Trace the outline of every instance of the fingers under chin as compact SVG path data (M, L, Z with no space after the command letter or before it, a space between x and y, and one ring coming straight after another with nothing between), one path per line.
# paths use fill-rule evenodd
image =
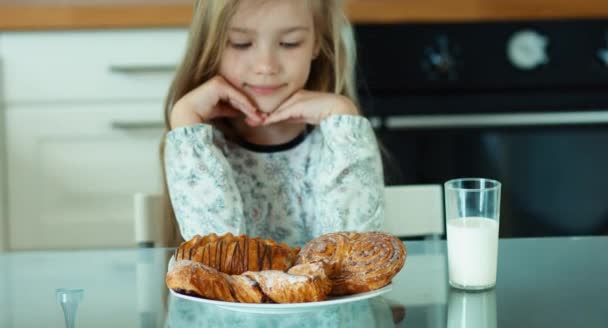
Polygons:
M245 123L248 125L253 127L261 125L264 122L260 121L254 120L248 117L246 118L245 119Z

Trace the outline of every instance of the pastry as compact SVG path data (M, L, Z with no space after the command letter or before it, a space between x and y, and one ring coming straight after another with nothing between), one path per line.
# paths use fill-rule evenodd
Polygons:
M389 234L378 232L369 232L365 233L335 233L324 235L312 240L303 247L296 261L297 264L320 262L325 264L330 279L333 285L331 295L343 295L359 293L374 290L388 285L392 279L401 269L405 263L406 251L404 244L397 238Z
M257 272L246 272L243 275L255 281L259 284L261 290L269 299L276 303L295 303L321 301L327 299L328 295L332 288L330 279L326 276L322 263L307 264L297 265L291 268L287 273L276 270L268 270Z
M285 271L294 265L295 259L300 248L292 248L285 244L280 244L272 240L259 238L252 238L245 235L234 236L230 232L221 236L215 234L211 234L204 237L198 235L180 245L175 254L175 261L185 260L192 260L213 268L221 272L232 275L237 275L247 271L278 270Z
M293 303L321 301L327 299L328 295L346 295L374 290L386 286L405 264L406 252L404 244L397 238L389 234L377 232L360 233L348 232L340 232L323 235L307 243L298 254L299 248L294 248L268 240L228 234L221 236L213 234L203 237L197 236L181 245L175 253L175 264L166 277L167 286L173 290L209 299L232 302L251 303Z
M173 267L166 275L166 283L169 288L179 292L197 296L213 300L218 300L230 302L253 303L262 303L266 301L265 295L262 294L256 282L244 276L230 276L198 262L187 260L182 260L175 263Z
M340 273L343 261L350 248L350 244L352 240L353 233L343 232L323 235L305 244L297 257L296 264L320 262L325 264L326 273L330 278Z
M228 275L195 261L182 260L175 263L174 267L169 271L166 277L167 286L176 291L209 299L231 302L252 303L290 303L309 302L325 300L331 289L331 282L325 274L322 264L306 264L295 266L288 273L276 270L267 270L256 272L246 272L241 275Z

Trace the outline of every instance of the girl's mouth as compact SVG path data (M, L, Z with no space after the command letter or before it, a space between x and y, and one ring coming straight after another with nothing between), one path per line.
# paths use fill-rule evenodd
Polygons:
M256 85L246 84L247 88L253 93L257 95L264 96L271 95L281 89L284 85L281 84L277 85Z

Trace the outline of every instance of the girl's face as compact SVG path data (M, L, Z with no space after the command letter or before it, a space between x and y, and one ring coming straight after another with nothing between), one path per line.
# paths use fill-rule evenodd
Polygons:
M219 73L230 82L253 100L260 110L267 113L274 111L280 104L296 91L303 88L307 82L312 61L318 52L311 10L305 0L244 0L229 23L228 42L222 56Z

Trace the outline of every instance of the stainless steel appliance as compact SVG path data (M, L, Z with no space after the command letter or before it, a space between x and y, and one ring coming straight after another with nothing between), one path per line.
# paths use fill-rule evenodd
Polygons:
M479 176L497 179L503 182L501 236L608 235L608 20L563 21L478 22L474 23L438 24L356 25L355 30L358 43L360 91L365 114L377 120L379 137L392 156L387 166L388 184L440 183L455 177Z

